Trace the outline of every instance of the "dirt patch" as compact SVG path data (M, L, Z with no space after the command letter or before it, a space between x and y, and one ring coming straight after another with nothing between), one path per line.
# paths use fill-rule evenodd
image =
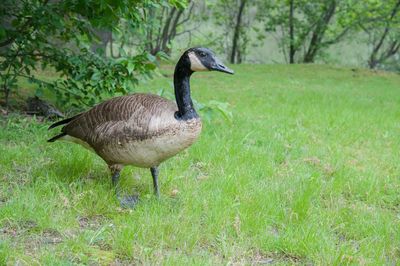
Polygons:
M31 220L22 220L20 221L6 221L0 229L0 240L5 239L10 241L12 247L23 248L24 254L29 256L36 257L38 251L42 249L43 246L47 245L54 245L59 243L63 241L63 237L57 230L48 228L40 231L40 228L35 221Z
M108 243L107 243L104 241L98 241L94 244L98 247L99 247L100 250L107 251L112 251L112 246Z
M331 164L327 163L323 164L321 160L319 158L315 157L310 157L308 158L304 158L303 161L304 162L312 166L316 167L322 171L322 173L328 177L330 177L334 175L336 171L336 170Z
M41 237L41 242L45 244L57 244L62 242L63 241L63 237L60 232L56 231L58 230L48 228L48 229L43 230Z
M267 253L257 250L253 252L253 255L251 259L251 265L269 265L280 264L285 263L283 264L298 265L313 265L312 263L305 258L301 256L295 254L283 252L275 252Z
M79 217L78 220L79 225L81 229L97 229L102 226L101 225L105 223L107 219L104 216L100 215L96 215L92 216L87 216Z
M0 196L0 208L1 206L6 204L8 199L5 197L1 195Z
M116 259L115 261L110 264L110 266L124 266L135 265L139 265L141 264L135 261L126 260L122 259Z
M303 159L304 162L314 166L319 166L321 164L321 160L319 158L315 157L311 157Z
M208 178L207 164L203 162L199 161L192 163L190 167L192 171L193 171L197 174L195 174L196 179L200 181L207 180Z
M35 221L31 220L22 220L20 221L15 221L17 222L10 221L6 221L1 228L0 231L1 234L7 237L15 237L20 236L34 230L36 227L37 229L37 224Z
M22 237L21 238L19 242L24 244L25 249L29 252L31 253L35 253L35 251L39 250L45 245L55 245L60 243L63 242L63 237L57 230L51 229L46 229L40 234L33 234L28 236Z

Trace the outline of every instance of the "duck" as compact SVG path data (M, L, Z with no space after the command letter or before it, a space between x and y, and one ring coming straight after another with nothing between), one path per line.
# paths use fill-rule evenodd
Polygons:
M121 196L118 184L121 170L128 165L143 168L149 168L153 181L154 194L158 199L160 195L158 178L160 164L192 145L199 137L202 127L201 119L195 109L191 98L190 79L194 72L205 71L216 71L234 75L234 71L225 66L212 50L204 47L193 47L185 51L176 64L173 78L175 101L153 94L137 93L123 96L115 97L100 103L87 111L55 123L50 126L48 130L61 126L61 132L48 140L49 143L61 140L77 143L94 152L105 161L111 173L111 182L114 187L121 206L130 208L135 206L139 200L138 195Z

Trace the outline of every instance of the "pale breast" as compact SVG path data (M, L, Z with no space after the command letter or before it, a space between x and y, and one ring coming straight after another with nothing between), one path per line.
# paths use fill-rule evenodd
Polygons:
M196 118L186 121L179 121L174 119L174 122L169 121L169 126L158 132L154 131L148 138L140 139L133 139L125 138L101 147L101 148L96 151L101 157L109 163L132 165L139 167L151 167L159 165L162 162L182 151L194 143L200 134L202 126L200 118ZM154 124L157 124L155 120Z

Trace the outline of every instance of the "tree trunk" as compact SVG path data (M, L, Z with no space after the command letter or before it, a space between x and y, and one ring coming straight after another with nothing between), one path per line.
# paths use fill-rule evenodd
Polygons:
M177 30L179 26L183 24L189 20L194 7L192 0L188 0L187 3L190 8L186 9L174 7L169 7L163 6L161 10L151 9L149 13L149 19L153 18L156 22L151 22L148 26L146 38L147 43L145 47L147 51L154 55L161 51L166 53L170 56L171 50L169 46L175 37L180 34ZM188 32L191 30L186 30L183 32ZM185 17L184 14L189 14Z
M10 90L5 83L3 87L4 97L4 105L7 110L8 108L9 98Z
M295 49L294 44L294 24L293 20L294 12L294 0L290 0L289 6L290 4L289 19L289 36L290 40L289 53L289 62L290 64L294 64Z
M168 14L168 16L166 22L165 22L161 37L161 43L160 50L165 51L168 43L169 38L168 38L170 31L170 27L172 20L174 17L177 10L176 6L175 8L174 6L171 11Z
M153 27L147 27L146 30L146 41L145 48L149 53L150 51L150 54L154 47L153 46ZM150 8L149 11L148 17L146 19L150 20L154 17L156 13L154 8Z
M368 61L368 67L371 69L375 69L378 64L378 61L372 58L371 57Z
M322 15L322 17L318 23L314 31L313 32L311 40L303 61L305 63L313 63L315 59L315 57L321 46L321 43L329 23L336 11L336 0L331 0L329 5L328 7Z
M380 59L377 58L380 50L390 30L390 24L391 20L395 17L400 8L400 0L399 0L393 8L389 19L386 24L384 31L381 36L378 43L375 45L368 61L368 65L370 69L373 69L380 63L385 59L386 59L391 56L392 52L394 54L399 50L398 46L394 51L389 51L396 47L397 43L396 40L393 44L392 42L392 46L389 50L388 48L387 54L390 55L386 57L382 54Z
M238 13L236 20L236 22L233 39L232 42L232 49L230 59L230 63L234 64L235 62L238 46L239 36L240 38L241 21L244 8L247 0L241 0L239 8Z

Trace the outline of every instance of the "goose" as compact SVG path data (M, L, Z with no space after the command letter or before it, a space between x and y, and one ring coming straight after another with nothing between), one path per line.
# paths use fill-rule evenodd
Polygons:
M122 207L134 207L138 201L138 195L120 196L118 182L122 168L127 165L150 169L153 181L154 193L158 199L160 195L158 182L159 168L160 163L174 156L194 143L199 136L202 128L201 120L195 109L191 98L190 85L190 78L193 73L199 71L217 71L230 74L235 73L223 64L209 48L195 47L185 51L176 64L173 78L176 102L164 98L157 95L140 93L112 98L97 105L87 111L55 123L50 126L49 130L62 125L61 132L47 141L52 142L59 140L63 140L75 142L93 151L106 162L110 170L112 183L116 190L117 197Z

